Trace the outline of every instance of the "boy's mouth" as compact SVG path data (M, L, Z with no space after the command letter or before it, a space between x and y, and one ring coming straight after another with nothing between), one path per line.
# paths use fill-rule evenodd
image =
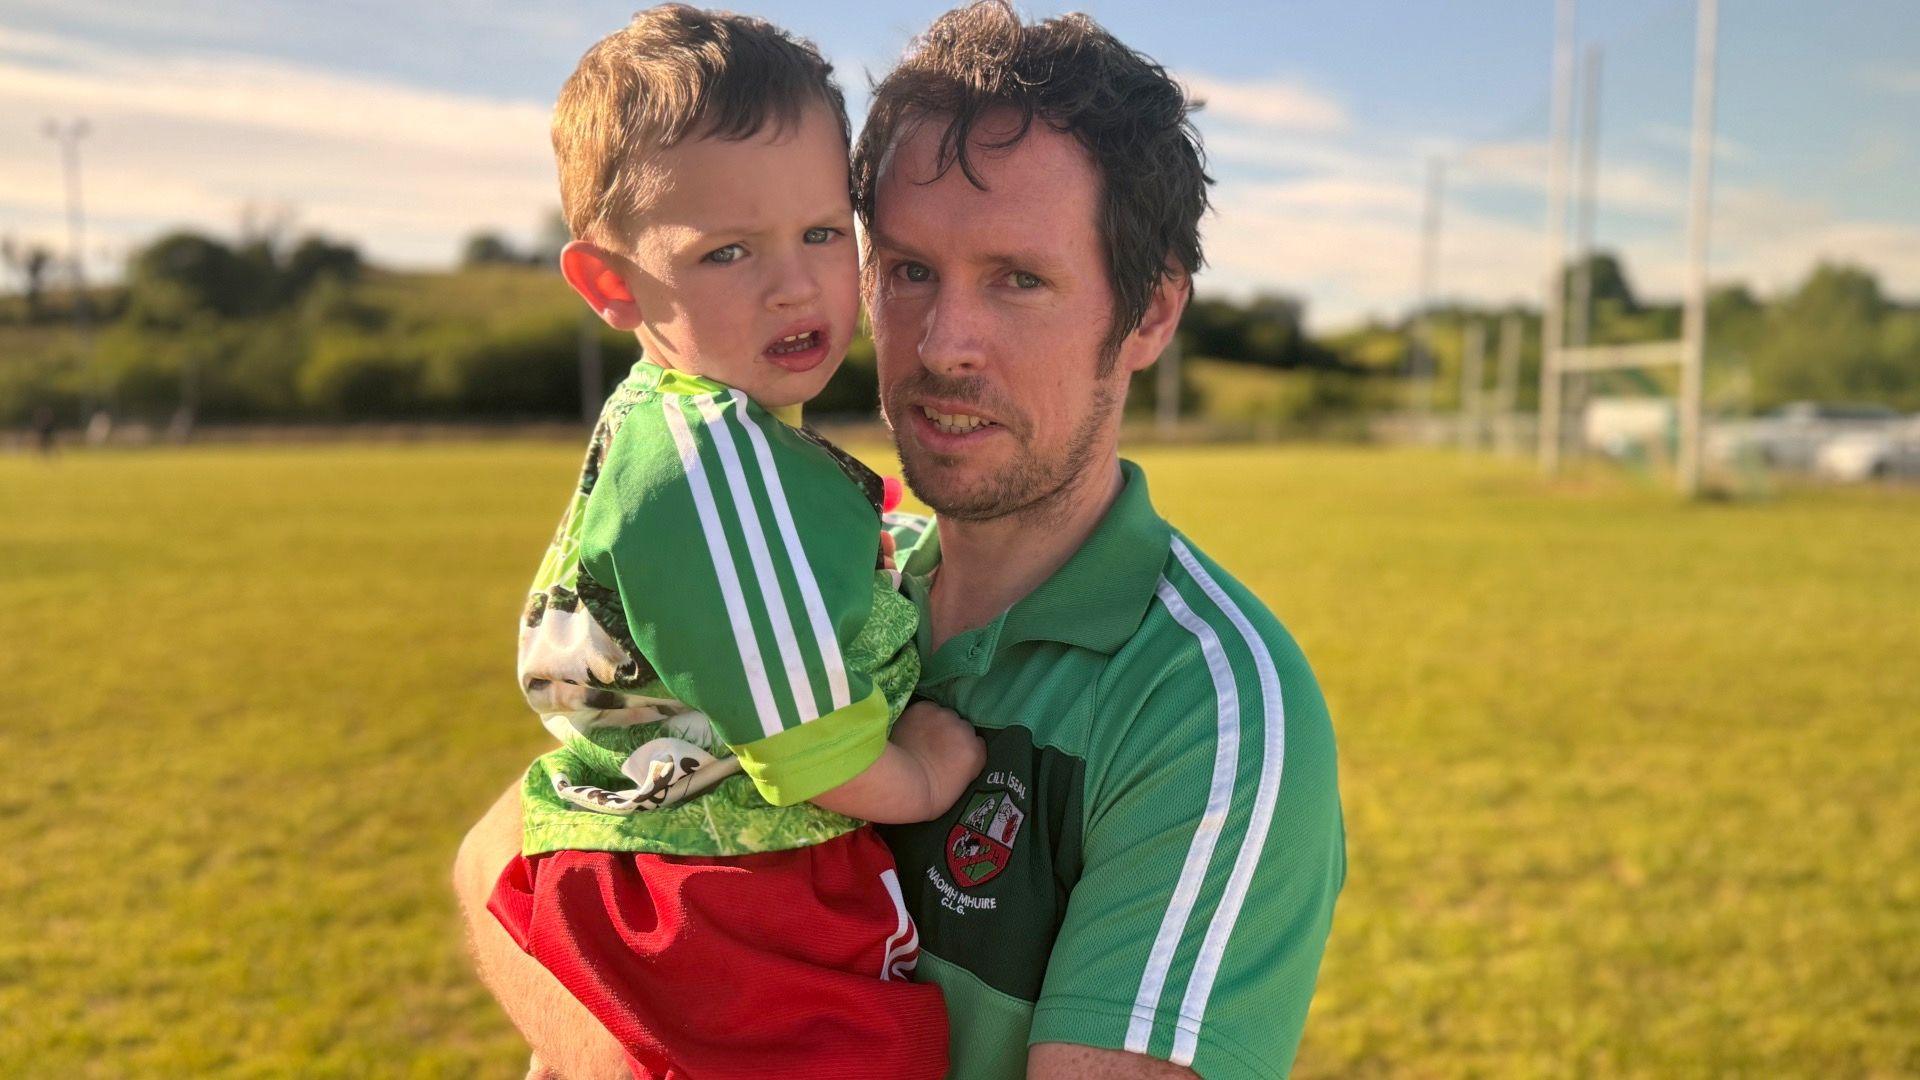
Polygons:
M805 332L784 337L777 341L766 350L769 355L786 355L801 352L814 347L821 335L816 329Z
M809 371L825 360L828 353L828 337L825 326L816 326L792 329L778 337L763 350L763 357L771 363L795 373Z

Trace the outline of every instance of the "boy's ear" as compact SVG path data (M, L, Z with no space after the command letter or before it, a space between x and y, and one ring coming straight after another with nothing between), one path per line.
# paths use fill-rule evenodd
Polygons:
M576 293L610 326L618 330L631 331L641 326L641 312L618 268L619 262L616 257L591 243L576 240L568 243L560 253L560 265L563 276Z

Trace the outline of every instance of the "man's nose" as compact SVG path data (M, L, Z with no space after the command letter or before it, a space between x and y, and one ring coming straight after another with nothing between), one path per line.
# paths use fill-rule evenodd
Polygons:
M954 376L978 373L986 364L988 339L985 312L958 290L943 289L926 311L924 330L918 349L923 366L940 374Z
M822 292L815 266L803 255L794 255L784 259L778 267L767 296L767 306L773 310L802 307L814 302Z

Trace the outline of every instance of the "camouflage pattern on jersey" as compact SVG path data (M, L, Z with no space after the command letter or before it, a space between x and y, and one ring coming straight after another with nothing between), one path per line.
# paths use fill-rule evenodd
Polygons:
M523 694L562 746L536 760L522 782L523 851L530 855L561 849L634 851L721 856L789 849L824 842L858 827L859 822L805 802L778 808L764 799L702 716L672 697L635 644L619 596L582 568L582 522L614 436L635 404L658 392L646 380L630 376L610 395L592 436L578 484L532 584L519 631L518 675ZM896 575L875 571L873 612L845 653L848 668L869 672L897 719L918 679L921 665L913 645L918 616L914 604L896 590ZM662 739L683 740L713 756L709 777L724 775L716 784L696 784L690 798L631 808L635 779L621 770L636 750ZM876 506L881 484L870 470L809 431Z

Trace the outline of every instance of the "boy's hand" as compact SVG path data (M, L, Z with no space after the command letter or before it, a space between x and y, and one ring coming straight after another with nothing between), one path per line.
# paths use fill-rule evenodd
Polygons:
M853 817L882 824L900 824L930 820L943 814L956 803L985 765L986 746L969 723L951 710L923 701L910 705L895 724L880 758L855 778L810 800L816 805Z
M986 760L986 746L972 725L955 712L928 701L920 700L909 705L896 723L890 739L894 744L919 759L930 781L934 803L943 811L957 801L983 768Z
M883 570L897 570L898 568L895 562L897 544L893 534L883 529L880 535L880 549Z

